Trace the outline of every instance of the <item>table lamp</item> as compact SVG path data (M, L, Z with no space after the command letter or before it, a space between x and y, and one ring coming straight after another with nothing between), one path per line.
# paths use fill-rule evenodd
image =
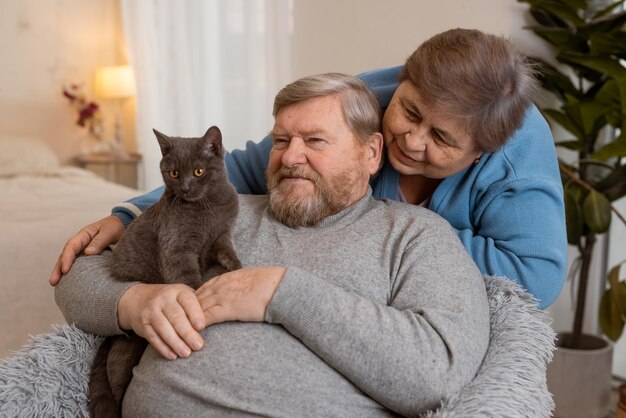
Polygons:
M135 82L133 72L131 67L127 65L121 66L109 66L100 68L96 71L95 78L95 93L100 97L106 99L112 99L121 101L122 99L134 96L135 92ZM121 120L119 102L115 120L115 144L117 152L123 152L121 141Z

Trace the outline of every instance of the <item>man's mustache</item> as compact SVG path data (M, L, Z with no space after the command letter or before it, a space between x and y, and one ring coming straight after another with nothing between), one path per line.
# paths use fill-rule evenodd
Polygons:
M319 175L313 171L305 169L304 167L286 167L282 166L274 175L275 178L278 182L285 178L301 178L316 182L320 179Z

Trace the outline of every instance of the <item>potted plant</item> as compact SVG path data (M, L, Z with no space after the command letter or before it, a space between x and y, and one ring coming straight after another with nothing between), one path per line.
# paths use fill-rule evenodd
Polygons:
M555 143L559 147L567 150L559 163L563 181L568 243L578 249L578 255L572 266L576 269L577 291L573 326L570 333L559 333L558 349L581 350L588 348L598 349L605 344L603 339L582 334L582 330L591 263L598 236L607 231L613 217L626 224L626 220L611 203L626 195L626 72L621 60L626 59L626 12L621 11L624 1L580 0L517 0L530 5L530 14L536 23L529 28L553 47L559 68L535 57L544 89L554 94L560 107L541 109L548 120L561 126L572 138ZM613 341L617 340L622 332L626 315L626 283L619 281L620 264L611 269L608 282L609 286L600 303L600 321L603 332ZM584 393L572 393L572 397L585 398ZM580 416L593 417L596 413L583 412ZM610 365L606 385L610 384ZM558 415L560 401L556 398Z

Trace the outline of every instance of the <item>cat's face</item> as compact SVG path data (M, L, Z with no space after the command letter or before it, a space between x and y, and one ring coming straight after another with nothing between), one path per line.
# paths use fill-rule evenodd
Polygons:
M210 195L218 178L223 177L225 172L223 160L223 153L220 130L216 127L211 127L202 138L193 138L169 137L155 130L163 156L160 165L163 180L166 188L185 201L194 202Z

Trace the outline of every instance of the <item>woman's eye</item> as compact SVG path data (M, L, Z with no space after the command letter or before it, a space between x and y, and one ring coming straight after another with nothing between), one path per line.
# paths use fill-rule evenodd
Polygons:
M168 173L169 177L175 179L179 178L180 174L178 170L170 170Z
M205 174L205 170L201 168L198 168L194 170L194 176L199 177L201 177Z
M446 142L446 141L444 137L437 131L433 131L432 134L434 141L441 145L446 146L450 145Z
M405 113L408 119L409 119L413 121L418 121L420 120L420 116L418 114L411 110L407 108L405 108Z

